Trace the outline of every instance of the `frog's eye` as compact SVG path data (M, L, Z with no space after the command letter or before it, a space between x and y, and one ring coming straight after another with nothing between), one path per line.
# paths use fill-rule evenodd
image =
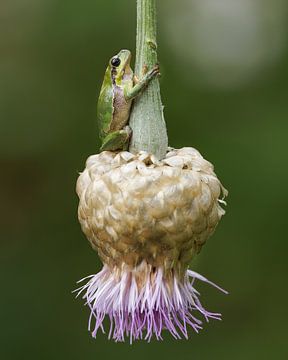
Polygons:
M111 65L115 67L118 67L119 66L121 62L120 58L116 57L115 57L111 59Z

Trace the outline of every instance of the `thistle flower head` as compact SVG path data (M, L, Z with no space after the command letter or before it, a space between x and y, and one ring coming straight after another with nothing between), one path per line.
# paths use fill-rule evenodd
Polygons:
M219 198L226 196L226 191L215 175L212 164L202 158L199 152L191 147L177 150L170 149L165 158L160 162L152 155L145 152L134 154L124 151L117 153L106 151L88 158L84 172L80 176L77 183L77 192L80 200L78 214L82 229L93 247L98 253L104 264L102 271L90 277L88 282L79 289L91 311L89 327L94 337L99 328L103 330L102 323L106 315L110 318L111 328L108 336L117 341L123 341L126 333L132 340L144 338L150 340L154 333L157 339L162 339L162 330L167 329L175 338L188 337L187 326L192 327L197 333L201 326L201 321L194 316L198 311L206 318L220 318L220 314L208 312L202 306L193 282L195 278L208 282L204 277L188 269L189 263L215 229L224 212L219 203L224 202Z

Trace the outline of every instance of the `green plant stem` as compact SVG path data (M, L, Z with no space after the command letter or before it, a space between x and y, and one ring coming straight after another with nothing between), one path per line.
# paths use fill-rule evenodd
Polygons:
M135 100L131 114L129 124L133 131L129 149L133 153L143 150L154 154L158 159L162 159L165 155L167 151L168 141L166 126L163 113L163 107L161 101L159 80L157 78L152 80L140 96ZM153 68L157 63L156 21L156 0L137 0L137 26L135 74L140 79L143 75L143 70Z

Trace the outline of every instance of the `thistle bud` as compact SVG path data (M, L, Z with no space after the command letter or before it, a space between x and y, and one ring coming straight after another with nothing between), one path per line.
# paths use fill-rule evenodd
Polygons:
M188 337L188 326L192 327L197 333L201 326L201 321L193 315L199 311L206 319L212 318L221 319L221 314L208 312L201 304L193 284L195 278L215 285L202 276L188 269L189 264L215 229L220 219L225 212L220 205L227 193L214 173L213 165L204 159L196 149L189 147L176 150L170 148L164 159L159 161L154 156L143 151L136 154L124 151L118 153L106 151L88 158L85 170L80 175L77 182L77 192L79 199L78 217L83 231L105 266L98 274L90 276L88 282L78 290L78 294L82 294L91 311L89 329L95 338L99 328L103 330L102 322L107 315L110 319L110 328L109 337L117 341L124 341L126 333L131 341L144 338L149 341L154 334L158 340L162 338L162 330L167 329L175 338Z

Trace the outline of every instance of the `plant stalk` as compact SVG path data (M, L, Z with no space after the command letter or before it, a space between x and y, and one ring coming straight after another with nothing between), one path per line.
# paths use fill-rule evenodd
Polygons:
M144 150L155 155L158 159L162 159L166 155L168 144L168 140L166 126L163 113L163 108L161 100L159 80L154 78L140 96L134 100L134 104L131 112L129 124L132 129L132 137L130 143L129 151L133 153ZM144 72L154 67L157 63L156 20L156 0L137 0L137 25L136 48L135 74L138 78L142 77Z

